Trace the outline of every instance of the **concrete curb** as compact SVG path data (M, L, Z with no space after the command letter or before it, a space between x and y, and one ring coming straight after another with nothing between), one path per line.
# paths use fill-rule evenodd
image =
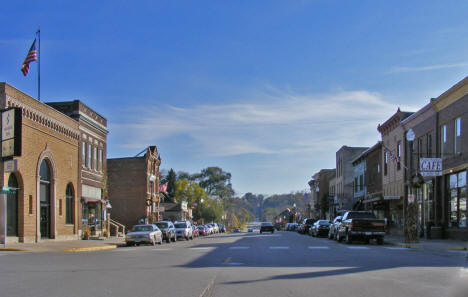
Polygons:
M33 252L33 250L29 249L12 248L0 248L0 251L14 251L29 252Z
M82 248L73 248L62 250L60 251L65 252L83 252L94 251L103 250L116 249L117 247L117 245L107 245L105 246L88 247Z
M385 243L394 246L403 248L418 249L423 249L426 247L422 246L413 244L401 243L397 243L387 242ZM453 250L466 251L468 250L467 247L457 247L439 246L434 246L436 247L431 247L428 249L439 250Z

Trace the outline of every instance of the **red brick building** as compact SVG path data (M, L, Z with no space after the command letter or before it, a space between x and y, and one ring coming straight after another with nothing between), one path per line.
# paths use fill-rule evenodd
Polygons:
M111 214L114 219L129 228L134 225L142 221L148 222L160 219L159 208L159 168L161 163L161 159L157 150L156 146L151 146L146 149L145 154L141 157L115 158L111 158L107 160L108 183L108 189L109 199L112 206Z

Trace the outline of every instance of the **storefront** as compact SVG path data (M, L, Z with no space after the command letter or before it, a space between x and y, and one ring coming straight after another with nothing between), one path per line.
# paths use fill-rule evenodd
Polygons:
M467 211L466 203L467 199L466 190L466 170L461 171L445 175L445 192L448 218L447 223L447 235L449 238L466 239L468 234L466 221Z
M417 189L418 215L418 221L419 231L420 237L431 237L430 234L431 227L434 226L434 188L435 182L431 179L426 181Z

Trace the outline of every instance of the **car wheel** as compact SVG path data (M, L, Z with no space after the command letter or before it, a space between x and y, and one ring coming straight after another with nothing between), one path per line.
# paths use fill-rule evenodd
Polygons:
M127 246L132 246L135 244L131 242L127 242L126 245Z
M189 239L189 237L185 237L186 241L190 240Z
M163 241L163 239L161 235L160 240L158 244L161 245L162 245Z
M333 239L336 240L337 240L337 233L335 230L335 233L333 235Z
M260 234L262 234L262 231L260 231Z
M336 239L339 243L340 241L341 243L342 239L339 232L338 234L337 232Z
M168 236L166 240L166 243L170 243L171 241L171 239L169 235Z
M333 235L330 231L328 234L328 239L331 240L333 239Z
M151 243L154 247L156 244L156 237L155 235L151 242Z
M352 243L352 239L350 235L349 234L348 232L346 235L346 239L345 240L347 244L351 244Z

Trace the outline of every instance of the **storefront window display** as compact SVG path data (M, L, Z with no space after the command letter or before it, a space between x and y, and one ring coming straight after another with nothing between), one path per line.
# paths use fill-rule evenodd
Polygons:
M449 221L449 227L467 228L466 227L466 171L462 171L447 176L448 183L449 211L450 220Z

